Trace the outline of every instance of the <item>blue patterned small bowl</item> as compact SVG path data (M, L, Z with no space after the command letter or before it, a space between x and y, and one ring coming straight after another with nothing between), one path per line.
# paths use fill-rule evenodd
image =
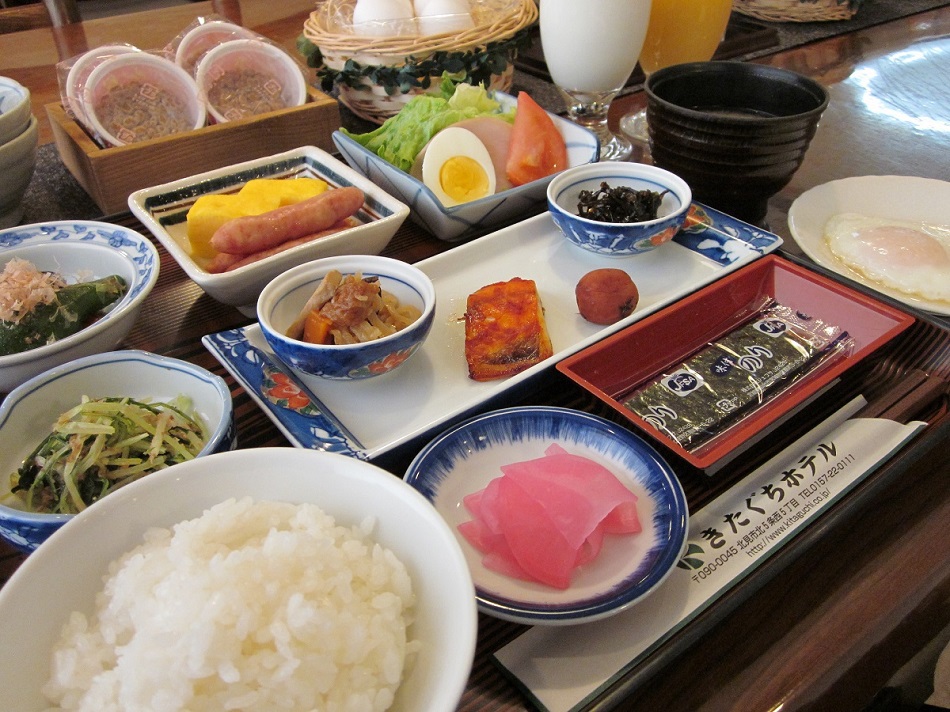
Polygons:
M121 350L91 355L51 369L31 379L11 392L0 406L0 501L9 502L10 475L46 436L58 416L81 402L84 395L93 398L124 396L155 401L167 401L181 395L191 398L195 411L203 418L208 431L208 441L198 456L234 449L237 437L233 419L233 406L229 389L222 378L197 365L139 350ZM21 551L29 554L74 515L33 513L0 504L0 535Z
M158 280L160 262L157 249L147 237L129 228L101 222L76 220L39 223L14 227L0 231L0 269L15 257L27 260L40 269L59 273L69 281L85 281L117 274L125 279L128 288L122 297L107 308L101 317L77 333L23 352L0 357L0 392L9 392L32 377L77 358L117 348L135 324L145 300Z
M417 268L399 260L380 256L354 255L327 258L313 261L289 270L272 280L260 294L257 310L260 327L269 345L286 365L303 375L338 380L357 380L381 375L390 372L406 361L423 343L433 325L436 298L434 286L428 276ZM413 304L423 313L416 321L398 332L376 340L357 344L325 345L309 343L286 336L286 332L324 277L333 269L347 275L361 273L364 277L377 276L383 290L393 295L403 304Z
M429 499L455 532L471 570L480 610L488 615L528 625L571 625L609 617L629 608L658 588L676 566L685 547L689 515L684 492L673 470L650 445L634 433L603 418L572 409L541 406L504 408L476 416L444 432L423 448L410 465L403 478ZM552 444L605 466L638 497L637 510L643 529L640 533L606 540L597 558L576 569L569 588L560 590L497 573L484 566L481 553L459 533L458 525L471 518L462 500L468 495L479 491L501 473L501 466L537 458Z
M672 239L684 223L691 200L691 190L684 180L668 171L645 164L622 162L600 162L571 168L555 177L547 187L547 198L549 211L555 223L568 240L584 249L606 256L623 256L645 253ZM605 182L612 188L627 186L637 190L650 190L665 193L656 219L637 223L609 223L582 218L577 213L580 192L584 190L595 191Z

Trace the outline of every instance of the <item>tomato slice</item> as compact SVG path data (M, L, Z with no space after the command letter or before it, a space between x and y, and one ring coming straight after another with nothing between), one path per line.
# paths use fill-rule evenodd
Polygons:
M506 175L514 186L522 185L565 169L568 165L566 145L562 136L550 116L526 93L521 91L517 99L517 109L512 129L510 146L506 166Z

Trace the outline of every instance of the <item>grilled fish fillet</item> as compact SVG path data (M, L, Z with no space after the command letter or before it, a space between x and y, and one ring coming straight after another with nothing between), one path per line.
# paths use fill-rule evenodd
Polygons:
M546 325L542 306L534 281L514 277L509 281L490 284L469 295L465 315L465 354L471 379L485 381L514 375L553 355L553 349Z

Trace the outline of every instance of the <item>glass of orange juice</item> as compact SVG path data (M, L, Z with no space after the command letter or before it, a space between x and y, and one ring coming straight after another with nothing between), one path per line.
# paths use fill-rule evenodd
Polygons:
M732 0L653 0L647 32L639 58L640 67L646 76L660 69L676 64L699 61L706 61L712 58L725 33L733 4ZM620 125L622 132L644 144L648 141L646 113L645 109L625 115L621 120Z

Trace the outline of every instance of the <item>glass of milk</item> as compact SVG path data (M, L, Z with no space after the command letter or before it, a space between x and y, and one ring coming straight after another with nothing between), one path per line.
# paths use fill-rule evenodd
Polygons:
M594 132L600 141L600 160L624 160L630 156L633 148L627 139L613 134L607 127L607 117L610 103L626 82L635 67L643 45L650 16L652 0L540 0L540 30L543 53L553 81L564 96L570 119Z

